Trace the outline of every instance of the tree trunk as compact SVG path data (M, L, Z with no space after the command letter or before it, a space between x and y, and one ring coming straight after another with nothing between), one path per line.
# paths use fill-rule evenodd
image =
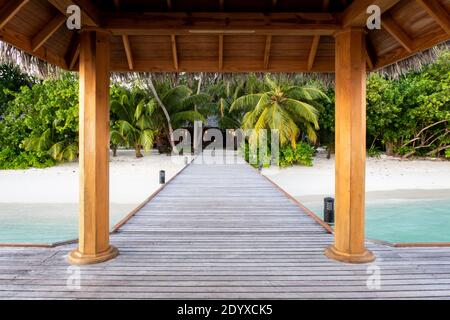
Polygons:
M390 142L386 142L386 154L389 156L394 156L394 143Z
M163 111L164 115L165 115L168 127L169 133L169 142L173 151L175 148L173 132L173 128L172 128L170 116L167 110L167 109L160 98L154 86L151 74L150 74L148 78L148 82L147 83L151 90L155 98Z
M113 157L117 157L117 146L113 146L112 149L113 153Z
M139 145L135 145L135 152L136 158L142 158L143 156L143 155L141 151L141 146Z

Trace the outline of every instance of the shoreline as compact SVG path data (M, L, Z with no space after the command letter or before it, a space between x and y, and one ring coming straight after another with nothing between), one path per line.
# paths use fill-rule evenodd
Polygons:
M79 199L79 168L77 162L61 164L53 167L43 169L9 170L0 171L0 203L7 204L28 204L32 203L41 204L77 204ZM140 159L134 158L134 150L119 150L117 157L110 157L110 203L132 205L137 205L141 203L151 194L160 187L159 180L159 170L165 170L167 181L185 167L184 162L175 163L166 155L161 155L154 151L147 153Z

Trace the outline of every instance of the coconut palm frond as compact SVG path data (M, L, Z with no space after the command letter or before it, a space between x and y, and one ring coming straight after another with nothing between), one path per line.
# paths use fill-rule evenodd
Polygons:
M318 88L310 87L306 87L292 86L286 89L286 96L297 100L306 100L311 101L313 100L324 99L329 102L329 97L319 89Z
M276 90L280 87L275 81L270 78L270 76L266 75L264 79L264 83L271 89L269 90Z
M146 103L144 99L142 99L137 105L134 114L134 118L135 120L139 120L142 116L144 111L145 106L146 108Z
M127 142L125 137L116 129L112 129L110 132L110 139L113 144L118 145L127 145Z
M314 128L308 123L305 124L307 131L308 132L306 132L309 139L314 143L316 143L317 139L317 134L315 128Z
M182 101L181 106L184 108L192 107L198 105L202 105L207 103L210 101L210 97L208 94L204 94L200 93L202 94L198 94L190 96L186 98Z
M155 133L153 130L148 129L141 132L139 141L141 146L143 147L146 152L150 151L152 149L154 141Z
M206 120L204 116L200 113L199 112L194 110L189 110L191 111L185 111L179 112L175 114L171 117L172 124L177 125L187 122L192 122L199 121L206 122Z
M253 107L257 105L261 98L262 94L252 94L244 96L243 96L239 98L234 101L230 108L230 111L238 110L239 109L243 109L245 110Z
M187 86L182 85L170 89L165 93L161 95L161 99L163 104L169 108L175 108L179 107L181 102L183 101L192 94L192 90L187 87Z
M296 116L296 118L302 118L306 120L308 122L313 123L317 130L319 127L318 120L319 112L316 108L309 104L304 102L292 99L287 99L282 102L284 103L287 108L289 112L290 112Z

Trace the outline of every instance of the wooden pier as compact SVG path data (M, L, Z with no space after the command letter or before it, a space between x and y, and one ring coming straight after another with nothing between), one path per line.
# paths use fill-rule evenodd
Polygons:
M267 180L246 164L230 165L205 165L198 159L168 185L116 233L111 236L111 243L120 250L120 255L114 260L99 265L71 266L66 261L68 253L77 246L71 245L49 248L0 248L0 299L259 299L376 299L381 298L450 299L450 248L395 248L369 242L367 246L378 258L371 264L356 265L337 262L324 257L324 249L333 242L333 236ZM78 271L80 276L80 289L74 287ZM378 272L380 276L379 289L373 277Z

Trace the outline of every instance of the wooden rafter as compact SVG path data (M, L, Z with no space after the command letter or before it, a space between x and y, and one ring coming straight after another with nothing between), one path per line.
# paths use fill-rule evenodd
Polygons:
M450 34L450 16L447 12L446 10L438 1L434 0L417 0L417 1L438 24L445 30L447 34Z
M376 60L376 54L371 40L369 36L367 34L366 36L365 42L366 46L366 60L369 70L373 70L375 66Z
M267 35L266 38L265 50L264 57L264 69L268 69L269 67L270 57L271 49L272 37L271 35Z
M0 13L0 29L4 28L8 22L14 18L17 14L29 1L30 0L8 0L7 4L5 6Z
M312 70L315 60L317 52L321 37L320 35L314 35L308 58L308 63L307 67L308 71ZM327 11L329 7L329 0L324 0L322 4L322 11Z
M402 45L408 52L412 52L413 50L412 45L412 40L406 33L397 23L388 12L387 14L384 14L381 21L382 27L384 29Z
M224 37L223 35L219 35L219 71L222 71L223 69L223 65L224 47Z
M175 35L171 35L171 40L172 52L174 69L177 71L179 70L179 66L178 53L177 47L176 36Z
M342 18L342 23L343 27L355 26L359 27L365 25L368 17L367 12L367 8L371 5L379 5L382 14L387 11L401 0L355 0L345 11Z
M44 28L35 36L33 37L32 42L32 49L35 53L39 48L45 44L48 39L52 37L52 35L58 31L60 27L65 23L66 17L61 14L57 14L52 20L48 22Z
M50 3L58 10L63 14L67 16L67 8L71 5L78 5L82 12L82 21L83 25L92 27L96 27L100 25L100 14L93 2L88 0L46 0Z
M172 11L173 9L173 5L172 0L167 0L166 3L168 11Z
M79 36L76 32L72 38L68 49L65 56L66 62L67 65L69 70L74 70L74 69L76 65L79 60L80 50L80 40Z
M125 53L127 60L129 70L134 70L134 60L130 42L129 37L128 35L122 35L122 41L124 48ZM114 0L114 4L117 11L119 11L120 7L120 0Z
M307 65L308 71L312 70L317 52L318 47L320 42L320 36L317 35L313 37L313 39L310 51L308 58L308 67Z
M129 13L118 14L113 13L103 15L103 27L109 30L115 35L120 35L124 34L133 35L174 35L211 34L236 34L269 35L332 35L337 31L341 29L341 25L337 21L337 17L327 13L274 13L269 16L263 13L250 13L243 15L239 13ZM298 24L298 17L307 21L323 21L320 23Z
M134 70L134 61L131 46L129 38L127 35L122 35L122 39L127 59L128 65L130 70Z

